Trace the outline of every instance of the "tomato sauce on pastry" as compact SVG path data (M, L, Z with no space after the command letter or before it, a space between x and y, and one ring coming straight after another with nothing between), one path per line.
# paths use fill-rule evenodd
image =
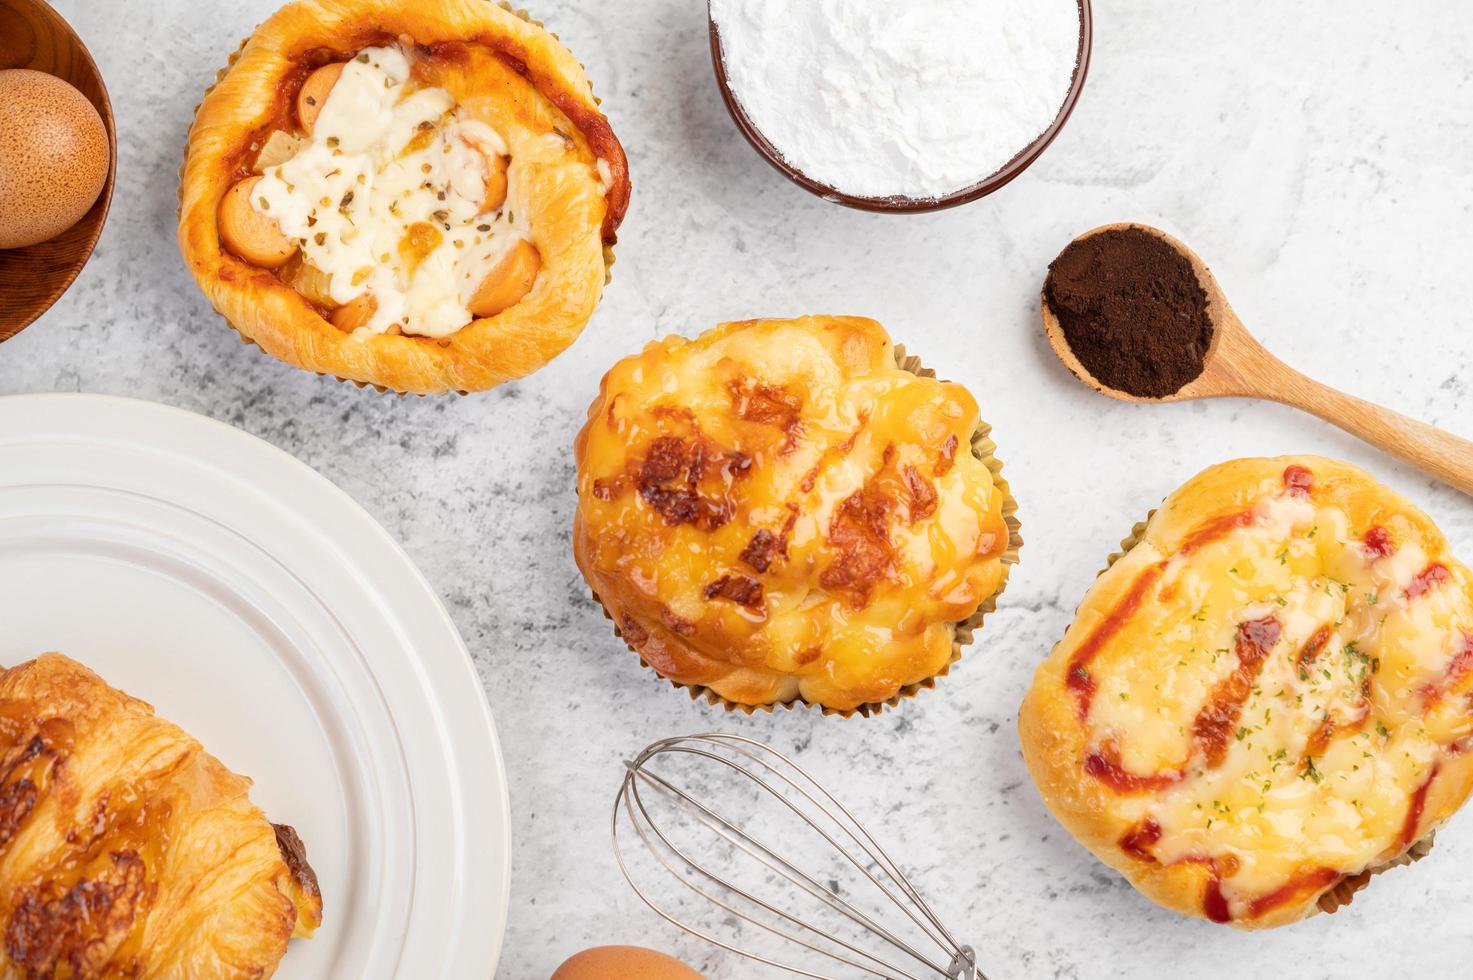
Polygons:
M629 192L626 160L575 59L536 21L481 0L415 5L373 0L300 0L283 8L257 30L202 103L191 131L181 186L180 247L210 301L242 335L278 358L314 371L405 392L480 390L533 370L564 348L586 324L604 286Z
M1088 593L1064 639L1038 669L1019 716L1024 755L1050 810L1077 839L1156 902L1183 913L1249 929L1281 925L1341 904L1376 871L1401 862L1465 801L1473 784L1473 579L1427 516L1353 466L1321 457L1239 460L1211 468L1172 494Z

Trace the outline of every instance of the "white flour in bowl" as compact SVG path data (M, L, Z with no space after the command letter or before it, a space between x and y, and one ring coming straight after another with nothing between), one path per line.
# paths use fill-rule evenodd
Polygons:
M940 198L968 187L999 171L1053 123L1071 86L1078 53L1080 18L1077 0L712 0L709 8L720 37L728 83L745 114L793 168L844 193L864 197Z

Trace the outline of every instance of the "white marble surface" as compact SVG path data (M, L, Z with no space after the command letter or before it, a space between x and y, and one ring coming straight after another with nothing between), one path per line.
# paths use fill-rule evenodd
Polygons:
M1125 217L1161 224L1194 245L1213 265L1245 319L1276 352L1334 384L1473 436L1473 316L1466 296L1473 245L1473 6L1458 2L1138 0L1100 4L1094 65L1083 101L1063 136L1030 173L991 199L941 215L893 218L846 211L808 197L759 162L729 122L713 88L699 0L541 0L536 10L583 59L630 154L635 193L613 284L583 339L540 374L486 395L428 400L387 397L297 372L242 346L210 311L180 263L173 236L177 164L193 106L227 53L275 4L270 0L66 0L58 5L86 38L110 83L121 141L116 198L98 253L69 293L38 323L0 349L0 392L91 391L154 399L218 417L282 446L342 485L399 537L443 594L475 657L508 754L516 841L513 902L499 977L538 979L583 945L634 941L675 950L715 979L764 975L676 933L639 906L612 863L605 825L624 756L655 737L715 727L765 737L832 779L904 861L953 927L978 946L991 977L1466 977L1473 943L1473 815L1448 826L1430 862L1385 876L1347 911L1266 935L1243 935L1159 911L1102 868L1051 821L1026 775L1015 738L1015 710L1033 666L1060 635L1101 561L1134 520L1197 469L1232 456L1309 451L1357 461L1428 508L1466 557L1473 554L1473 503L1316 421L1264 403L1127 408L1088 393L1051 360L1037 326L1036 295L1046 263L1072 234ZM930 363L973 388L995 430L1025 521L1023 561L979 645L942 688L878 720L846 722L798 712L740 721L688 702L636 666L587 597L566 545L573 501L570 443L604 368L664 332L694 333L722 319L808 311L873 314Z

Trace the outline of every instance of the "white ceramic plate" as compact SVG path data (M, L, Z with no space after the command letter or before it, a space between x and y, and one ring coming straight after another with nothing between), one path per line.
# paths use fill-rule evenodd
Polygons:
M490 977L495 969L507 911L510 861L509 816L503 765L490 713L464 643L428 583L389 534L343 492L291 456L222 423L154 404L86 394L0 397L0 664L10 665L51 649L65 652L189 731L229 767L255 779L252 797L273 821L292 824L304 839L324 895L324 924L312 940L292 942L278 978Z

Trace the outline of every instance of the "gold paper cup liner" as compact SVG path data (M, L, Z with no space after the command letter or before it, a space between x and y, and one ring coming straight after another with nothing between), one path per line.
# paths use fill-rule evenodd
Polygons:
M196 116L203 101L225 77L233 67L250 40L249 36L242 40L236 50L229 55L225 66L218 70L214 79L204 90L191 118ZM339 382L351 384L361 389L370 388L380 393L392 393L401 398L412 393L397 390L388 386L318 371L313 373L319 377L331 378ZM239 328L228 318L216 311L217 316L248 346L274 361L286 364L263 350L253 339L240 332ZM496 5L534 26L546 30L545 25L531 16L527 10L516 8L507 0L495 0ZM184 169L187 156L187 146L186 153L182 158L178 172L179 184L176 194L176 224L181 216ZM603 250L606 271L605 287L612 282L612 270L615 260L614 246L604 243ZM443 392L433 396L417 392L416 397L441 397L453 392ZM453 395L464 396L470 394L468 390L454 390ZM601 101L595 93L593 97L596 105L601 105ZM557 33L549 31L552 37L560 41ZM308 370L288 363L295 370Z
M1351 903L1355 895L1367 887L1373 877L1391 869L1412 864L1429 854L1434 844L1436 832L1432 831L1411 845L1404 853L1380 865L1369 868L1359 874L1347 877L1322 895L1317 903L1320 911L1331 914ZM1142 521L1136 523L1126 537L1120 541L1119 550L1109 555L1104 568L1098 573L1097 578L1106 572L1144 539L1145 532L1157 509L1153 508Z
M1002 556L1002 574L996 589L970 617L955 623L951 658L937 674L903 687L887 700L864 703L850 709L840 709L808 702L800 697L788 701L751 704L733 702L706 686L679 682L660 675L640 656L640 663L675 688L684 689L692 700L700 700L728 711L750 716L756 713L771 713L776 709L817 708L826 716L875 716L913 697L922 690L934 688L938 679L949 675L951 668L962 659L963 648L972 644L975 632L981 628L985 617L995 611L998 599L1006 589L1012 566L1018 563L1022 544L1021 525L1017 515L1018 505L1001 473L1002 464L995 454L996 446L991 437L991 426L980 419L970 443L972 453L989 468L996 488L1003 494L1002 515L1009 533L1008 548ZM936 371L924 367L918 357L906 354L903 345L896 344L894 350L897 366L919 377L936 378ZM639 651L628 642L597 594L592 594L613 626L614 633L638 656Z

